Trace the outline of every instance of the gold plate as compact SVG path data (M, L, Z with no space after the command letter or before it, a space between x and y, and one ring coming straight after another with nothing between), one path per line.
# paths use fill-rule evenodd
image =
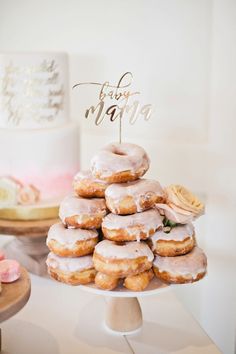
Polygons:
M59 202L55 203L39 203L34 205L28 206L22 206L18 205L13 207L5 208L0 209L0 219L11 220L38 220L53 219L58 217L59 209Z

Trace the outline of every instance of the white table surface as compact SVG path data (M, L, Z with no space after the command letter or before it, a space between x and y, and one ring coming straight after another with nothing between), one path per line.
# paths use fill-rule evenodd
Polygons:
M7 321L1 324L3 341L3 354L97 354L132 353L143 354L176 353L190 354L199 353L213 354L221 352L219 350L175 296L172 290L164 292L156 296L152 296L140 299L143 312L144 323L142 328L136 335L123 336L115 335L106 331L103 324L106 303L106 299L102 296L91 294L78 288L65 285L52 280L31 275L32 285L32 293L28 304L16 315Z

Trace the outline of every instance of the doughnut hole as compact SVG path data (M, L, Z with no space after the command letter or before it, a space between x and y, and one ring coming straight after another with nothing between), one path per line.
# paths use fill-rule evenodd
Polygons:
M127 152L126 154L125 152L118 149L115 149L113 153L116 155L123 156L127 156Z

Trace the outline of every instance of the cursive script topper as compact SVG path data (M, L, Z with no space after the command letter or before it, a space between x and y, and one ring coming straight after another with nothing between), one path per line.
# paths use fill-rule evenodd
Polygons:
M133 76L131 72L127 72L122 75L117 84L113 85L108 81L103 82L105 83L93 82L86 82L75 84L72 89L84 85L95 85L100 87L98 98L98 102L86 109L85 114L85 118L87 119L94 116L96 126L99 125L107 118L112 122L119 120L119 141L121 144L122 136L122 120L126 115L129 119L129 123L133 125L141 116L145 121L149 121L152 111L152 105L150 104L141 105L140 101L137 99L137 95L140 95L140 92L131 90L131 85L133 80Z

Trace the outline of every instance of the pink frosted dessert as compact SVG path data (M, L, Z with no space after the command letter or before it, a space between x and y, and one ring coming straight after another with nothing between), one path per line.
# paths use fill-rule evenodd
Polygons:
M10 283L16 281L20 276L20 265L17 261L8 259L7 259L0 261L0 281L3 283Z

